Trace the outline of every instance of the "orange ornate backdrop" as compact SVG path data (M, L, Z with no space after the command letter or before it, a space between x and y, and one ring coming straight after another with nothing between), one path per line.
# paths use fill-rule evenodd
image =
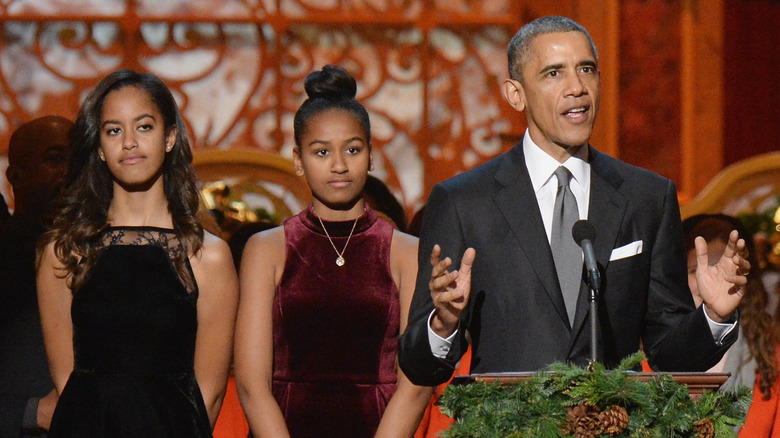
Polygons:
M547 14L569 15L589 28L600 51L603 80L602 106L593 143L606 152L675 179L683 200L691 197L724 165L723 140L723 0L607 0L595 2L583 0L0 0L0 169L10 134L16 126L37 116L54 113L73 118L87 91L105 74L121 67L155 72L174 90L197 149L253 148L291 156L293 113L303 98L302 81L309 72L329 62L344 65L359 79L358 98L368 107L372 121L376 174L390 186L411 214L423 204L433 184L491 158L510 147L524 133L524 118L503 102L498 87L506 76L506 44L516 29L529 20Z

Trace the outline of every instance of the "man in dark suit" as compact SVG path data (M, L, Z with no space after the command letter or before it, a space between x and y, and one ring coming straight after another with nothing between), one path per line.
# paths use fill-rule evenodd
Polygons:
M38 437L45 436L57 399L50 376L42 336L35 281L36 242L45 230L44 221L53 200L64 183L69 147L68 137L72 122L62 117L46 116L21 125L12 135L9 145L9 164L6 174L14 192L14 213L0 230L0 341L0 438Z
M587 218L596 230L594 249L602 283L598 314L600 323L598 360L610 366L643 347L653 369L669 371L704 370L715 364L737 336L735 310L741 299L749 265L741 255L745 243L733 232L724 256L716 266L707 266L706 245L699 241L700 262L698 276L707 289L704 307L695 311L687 283L676 190L672 181L602 154L588 144L598 109L600 81L597 52L585 28L565 17L544 17L523 27L509 44L509 77L502 89L505 98L516 110L525 112L529 127L522 142L498 158L435 186L426 205L421 232L418 279L407 328L400 342L400 366L415 384L432 385L447 381L471 338L473 373L536 370L559 360L585 365L590 355L588 290L582 276L582 253L571 238L571 222ZM574 253L574 269L561 269L560 253L570 261ZM575 217L561 232L564 215Z

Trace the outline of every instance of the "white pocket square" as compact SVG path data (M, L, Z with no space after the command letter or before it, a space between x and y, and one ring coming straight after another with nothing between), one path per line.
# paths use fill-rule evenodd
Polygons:
M621 259L637 255L642 253L643 244L643 240L638 240L625 245L618 248L613 249L610 256L610 261L620 260Z

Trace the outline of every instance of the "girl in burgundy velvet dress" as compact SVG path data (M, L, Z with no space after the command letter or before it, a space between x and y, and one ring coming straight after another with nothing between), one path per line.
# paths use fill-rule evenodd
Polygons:
M331 437L412 436L430 397L431 389L412 385L396 366L397 338L405 326L417 270L417 238L395 231L390 223L382 219L364 203L362 192L372 162L369 119L366 110L356 99L356 82L342 67L328 66L307 76L305 88L309 97L294 116L294 161L298 173L305 176L314 200L304 211L284 222L283 226L259 233L250 239L243 254L240 275L241 294L235 339L235 373L240 399L254 437Z

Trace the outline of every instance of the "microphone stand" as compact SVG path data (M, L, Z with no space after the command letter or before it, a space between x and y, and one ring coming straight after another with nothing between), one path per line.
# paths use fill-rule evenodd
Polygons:
M598 297L598 291L589 285L590 323L591 328L590 330L591 340L590 344L591 348L590 359L591 357L591 364L597 361L598 341L597 331L598 323L597 303Z
M601 284L600 274L593 253L591 241L585 240L584 244L587 262L586 263L586 282L589 288L590 322L590 358L591 364L597 361L598 347L598 328L599 324L598 309L598 300Z
M595 230L592 225L586 220L580 220L573 225L572 230L572 236L575 242L582 248L585 271L585 279L590 291L589 297L591 330L591 352L590 359L591 365L597 361L598 345L598 296L601 285L601 281L600 274L593 247L593 241L595 237Z

